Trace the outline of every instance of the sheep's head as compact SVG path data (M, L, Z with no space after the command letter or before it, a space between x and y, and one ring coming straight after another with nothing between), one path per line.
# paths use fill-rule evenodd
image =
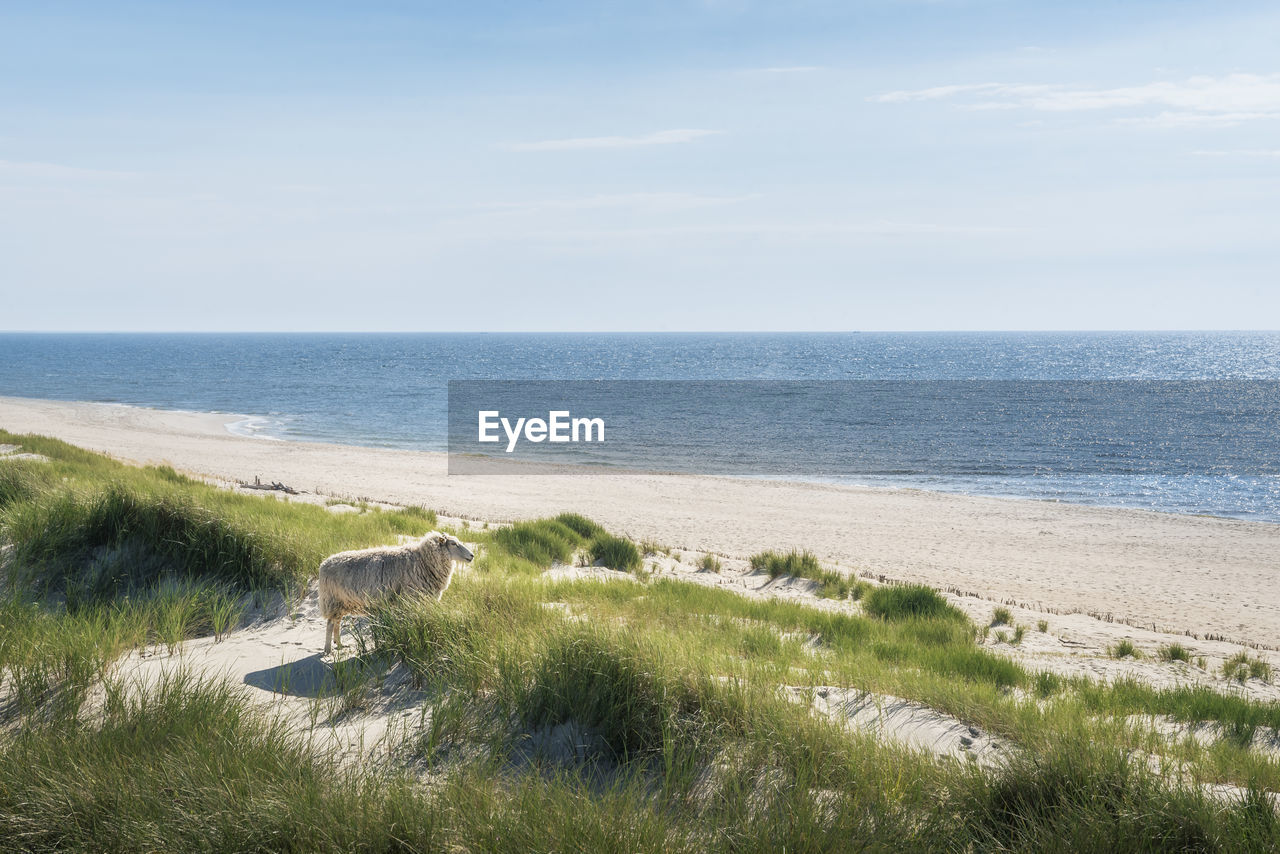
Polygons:
M426 535L436 540L437 547L446 552L450 559L463 562L470 563L474 557L473 553L457 538L439 531Z

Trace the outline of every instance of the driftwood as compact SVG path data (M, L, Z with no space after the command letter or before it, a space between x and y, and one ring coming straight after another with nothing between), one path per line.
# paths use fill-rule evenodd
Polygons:
M240 488L275 491L280 491L292 495L298 495L296 490L280 482L272 482L268 485L261 482L260 477L256 476L252 484L245 482L239 482Z

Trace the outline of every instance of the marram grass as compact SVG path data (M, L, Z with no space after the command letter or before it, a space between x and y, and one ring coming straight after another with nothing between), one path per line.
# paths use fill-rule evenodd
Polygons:
M1111 685L1032 672L975 642L975 626L927 587L862 588L862 613L836 613L782 600L755 600L675 580L544 580L540 571L612 534L579 515L460 533L481 552L471 570L460 572L443 600L391 602L370 618L364 639L370 661L404 667L416 681L423 725L407 741L402 765L341 767L253 703L244 688L178 674L150 687L131 685L112 666L131 647L231 631L254 590L296 590L330 551L389 541L436 523L428 510L333 515L320 508L222 492L166 469L134 469L48 439L2 436L52 460L0 469L0 535L15 547L0 620L0 851L216 850L221 851L561 850L604 851L1269 851L1280 847L1276 816L1261 788L1280 789L1277 762L1248 748L1257 729L1280 726L1280 707L1202 688L1160 689L1124 680ZM897 747L812 714L806 700L825 685L875 691L924 703L1004 738L1015 748L1006 767L986 771ZM1162 746L1139 739L1128 718L1148 714L1219 723L1226 735L1218 744L1164 746L1183 773L1159 773L1139 754ZM824 568L801 552L767 558L762 570L823 580ZM1224 801L1199 783L1240 784L1244 795ZM554 739L576 738L568 758Z

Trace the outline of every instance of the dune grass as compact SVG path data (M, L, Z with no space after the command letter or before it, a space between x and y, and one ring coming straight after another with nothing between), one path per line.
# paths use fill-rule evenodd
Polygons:
M562 513L553 520L574 531L581 541L588 541L606 532L603 527L579 514L571 513Z
M53 439L0 432L0 443L14 443L50 457L50 463L5 462L0 468L43 466L44 475L22 476L24 493L0 506L0 528L15 547L14 564L33 570L46 593L70 583L107 598L163 575L209 578L246 589L267 586L285 590L305 582L325 556L339 550L386 542L401 534L422 535L436 522L434 514L419 508L338 516L318 507L229 492L180 475L168 467L131 467Z
M45 491L51 486L53 479L45 464L24 460L5 460L0 467L0 509L15 503L28 500ZM5 444L4 438L0 436L0 444Z
M1272 669L1269 663L1258 657L1251 658L1247 652L1241 651L1223 663L1222 671L1224 676L1242 683L1252 678L1268 682L1272 681Z
M680 758L639 750L606 781L569 770L514 774L494 759L471 762L428 791L404 774L368 774L311 754L277 722L253 712L240 689L179 674L151 688L112 687L105 709L87 726L66 718L22 730L0 747L0 836L6 847L31 851L169 850L284 851L484 850L707 851L847 850L851 847L884 850L1262 851L1275 842L1274 816L1256 798L1231 805L1217 804L1195 790L1171 788L1119 752L1066 739L1052 753L989 776L955 765L935 765L777 708L748 717L760 737L744 740L731 731L711 735L667 725L660 717L672 705L645 675L621 670L616 681L633 708L636 745L660 730L715 755L714 774L688 774ZM629 653L607 644L560 651L602 678Z
M185 850L247 851L280 850L312 851L389 850L408 844L430 847L440 845L439 813L403 782L378 783L336 772L308 753L279 722L253 712L240 689L179 674L148 687L111 683L104 709L86 726L65 715L43 726L21 728L0 747L0 849L32 851Z
M554 564L568 564L579 549L583 549L590 560L603 566L622 571L635 571L642 565L642 555L634 542L611 534L595 523L577 514L563 514L555 518L519 522L497 530L492 537L492 542L509 555L544 569Z
M784 576L809 579L817 583L820 596L836 599L859 599L870 588L869 584L832 570L823 569L815 555L807 551L794 550L784 553L768 551L755 554L749 559L752 571L768 573L772 580Z
M528 522L519 522L497 530L493 538L494 542L511 555L541 566L549 566L555 563L568 563L575 551L584 541L583 536L575 529L557 520L545 519Z
M1110 649L1111 656L1118 659L1123 658L1137 658L1141 657L1141 653L1130 640L1126 638L1119 641Z
M595 536L588 545L587 550L592 561L602 566L621 571L633 571L639 569L643 563L641 552L633 542L627 539L606 533L602 533Z
M1206 850L1258 847L1275 837L1254 804L1223 808L1196 789L1172 789L1118 746L1097 745L1096 733L1074 729L1045 735L1045 750L995 776L905 758L903 754L814 719L804 707L781 698L769 685L819 683L822 675L803 644L786 636L811 631L823 647L850 653L846 665L861 673L874 671L879 648L897 643L902 659L944 675L943 682L973 681L999 692L1006 683L1028 684L1025 673L1000 671L1001 660L966 645L973 630L945 617L937 624L914 617L895 622L828 614L778 602L758 602L665 579L644 587L624 582L566 581L545 586L545 600L563 603L586 622L565 622L559 613L529 605L540 583L525 577L505 581L491 576L463 580L451 610L426 603L375 622L377 644L393 649L379 634L417 619L431 626L417 635L423 651L408 658L431 675L442 697L484 697L482 712L473 700L433 732L427 751L437 773L455 766L441 744L470 739L498 767L540 730L573 722L589 732L587 767L603 761L624 779L647 778L650 794L635 809L647 817L655 803L681 806L664 820L680 823L696 818L698 832L741 850L766 850L795 832L827 836L838 826L896 849L904 845L1044 850L1067 838L1077 850L1166 850L1161 840L1204 842ZM908 824L869 826L853 817L890 804L894 815L911 814ZM763 827L744 807L752 798L767 804L784 827ZM820 791L830 814L814 808Z
M51 438L0 432L0 443L17 445L50 458L48 462L0 461L0 541L10 548L4 567L0 608L5 626L22 625L23 631L0 631L0 674L17 667L23 684L53 686L75 682L83 687L125 650L148 643L172 647L191 637L224 634L238 626L244 614L272 598L296 596L324 557L335 551L393 541L399 534L424 534L436 521L434 513L420 508L335 516L321 507L228 492L181 475L168 467L131 467Z
M943 598L937 591L922 585L886 585L874 589L865 597L864 608L868 614L888 620L899 620L913 618L942 619L967 622L967 617Z
M112 673L112 661L135 646L228 631L253 590L294 590L327 552L423 533L427 510L334 515L318 507L220 492L165 469L131 469L55 442L19 439L52 461L12 477L0 518L0 534L15 545L12 587L0 609L0 850L519 850L666 851L888 850L1267 851L1280 845L1275 814L1254 788L1234 802L1210 797L1198 782L1280 787L1280 768L1247 748L1257 728L1280 726L1280 708L1203 688L1156 689L1130 680L1108 685L1031 672L977 643L974 624L929 587L887 585L865 591L862 613L830 611L672 580L548 580L541 571L613 535L579 515L460 532L480 553L471 570L458 573L445 599L389 602L370 618L363 640L369 660L406 667L421 693L421 726L406 744L404 762L387 768L341 767L251 704L242 688L180 674L151 687L127 685ZM881 692L923 703L1006 739L1015 749L1006 767L989 771L912 752L813 715L807 699L824 686ZM1157 746L1138 740L1127 718L1152 714L1221 724L1233 737L1211 746L1168 746L1183 774L1160 774L1133 752ZM758 569L820 580L825 569L804 552L767 555ZM553 735L568 732L576 739L571 760L556 752ZM96 685L106 699L87 702Z

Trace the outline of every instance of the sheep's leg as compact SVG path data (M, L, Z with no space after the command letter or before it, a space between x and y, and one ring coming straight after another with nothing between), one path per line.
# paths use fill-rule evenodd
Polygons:
M331 619L326 622L326 633L324 654L327 655L331 652L334 621Z
M335 647L340 649L342 645L340 638L340 628L343 617L340 616L333 620L333 638Z

